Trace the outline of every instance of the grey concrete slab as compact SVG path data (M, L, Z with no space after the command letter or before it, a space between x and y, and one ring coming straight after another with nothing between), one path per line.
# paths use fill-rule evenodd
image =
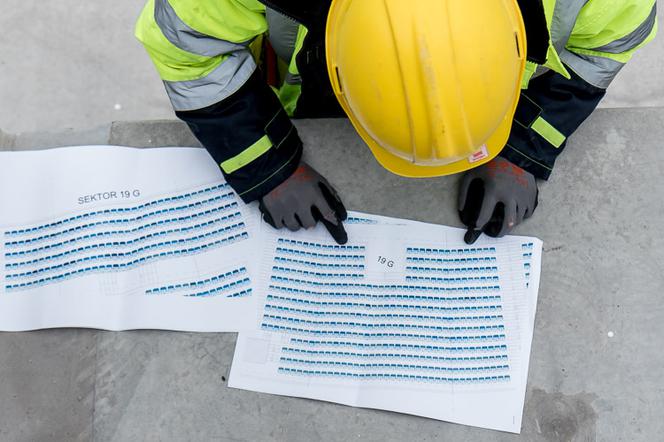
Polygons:
M141 45L133 36L133 26L144 4L144 0L117 0L113 2L82 2L74 0L63 0L47 2L36 0L3 0L3 13L0 17L0 27L3 31L0 47L0 127L12 133L59 130L66 127L81 129L107 124L115 120L144 120L173 117L173 113L158 75ZM664 40L660 37L639 52L615 81L601 106L609 107L664 106Z
M140 43L133 36L134 24L145 2L141 0L118 0L113 2L64 0L45 2L37 0L3 0L0 27L3 31L0 45L0 128L13 133L60 130L64 128L85 129L121 119L134 120L165 118L173 118L173 113L158 74Z
M31 132L20 134L14 137L14 141L12 149L18 151L27 149L31 150L35 150L77 145L91 145L108 144L110 140L111 125L109 124L87 129L77 130L69 128L70 129L48 132L50 131Z
M138 441L223 440L240 435L240 425L250 426L250 422L244 417L242 400L225 388L225 380L229 370L236 334L198 334L143 331L124 333L102 333L99 340L95 413L95 441Z
M0 333L0 414L0 440L9 442L38 441L88 441L92 439L96 354L96 331L84 330L50 330L27 333Z
M111 145L131 146L154 147L163 146L200 147L201 145L188 128L186 124L179 121L164 120L160 121L140 121L136 122L126 121L113 122L109 142Z
M660 235L664 213L664 152L662 148L664 109L598 110L572 139L551 180L541 186L541 204L534 217L515 232L541 237L545 244L539 301L522 435L516 436L397 414L225 388L234 345L233 334L198 334L159 332L99 333L95 361L86 355L72 362L87 381L89 370L94 369L94 403L82 407L80 413L94 409L92 429L86 433L81 422L68 414L71 432L100 441L264 440L268 441L351 440L611 441L658 440L664 432L664 423L659 416L664 405L664 385L661 381L664 354L659 350L664 339L664 308L660 300L664 289L664 239ZM402 179L381 169L345 120L297 121L306 146L305 157L335 184L350 209L459 226L455 206L457 177L422 180ZM113 123L109 139L120 144L143 146L190 144L194 142L185 125L177 122ZM41 336L73 360L76 339L58 331L0 336L0 341L28 336L19 355L10 352L11 362L1 385L29 385L36 375L21 355L44 353ZM24 425L37 440L50 438L39 422L60 420L60 410L39 406L44 401L40 391L25 390L20 405L4 404L0 409L0 428L15 421L25 409L39 410L39 418ZM63 359L45 352L42 363L59 383L66 378ZM60 390L54 396L65 410L75 406L73 392ZM6 439L21 440L22 433L15 429Z
M664 15L660 12L658 17L660 34L650 43L636 52L633 58L622 70L609 89L604 100L600 103L600 107L609 108L640 107L647 107L664 106L664 59L664 38L661 34L664 29Z
M10 150L13 148L15 141L15 136L11 134L3 132L4 131L0 130L0 149L5 150Z

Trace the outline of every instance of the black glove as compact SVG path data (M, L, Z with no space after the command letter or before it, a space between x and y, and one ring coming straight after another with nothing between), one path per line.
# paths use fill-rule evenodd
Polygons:
M501 157L497 157L488 163L466 172L461 181L458 204L461 221L470 228L464 238L467 244L473 244L483 232L492 237L501 237L507 234L525 219L530 217L538 205L538 189L535 177L531 174Z
M307 229L315 226L318 221L322 222L337 243L344 244L349 240L342 223L347 217L347 212L337 193L325 178L304 162L301 162L293 174L285 181L262 198L259 205L264 220L277 229L285 227L292 231L296 231L303 227Z

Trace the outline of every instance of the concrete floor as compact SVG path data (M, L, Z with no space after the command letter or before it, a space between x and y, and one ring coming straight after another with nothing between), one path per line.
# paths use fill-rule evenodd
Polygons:
M174 117L171 108L157 74L142 46L133 36L134 23L145 0L88 1L60 0L47 2L35 0L2 0L0 52L0 129L13 133L55 130L66 128L84 129L118 120L147 120ZM664 38L660 37L638 53L616 79L602 105L608 107L664 106Z
M544 242L542 276L522 436L500 433L404 415L230 389L225 386L232 358L235 336L231 334L200 334L147 331L113 333L89 330L54 330L0 335L0 441L313 441L383 440L546 441L662 441L664 397L663 375L664 307L660 299L664 290L664 238L661 234L664 215L664 152L662 148L664 108L598 110L572 139L551 180L541 186L540 205L533 218L515 232L540 237ZM336 185L350 209L459 226L455 206L457 177L423 180L397 178L378 166L345 120L298 121L306 145L318 147L305 153L308 160ZM196 144L181 122L117 123L92 130L1 137L0 144L13 149L75 144L102 143L143 146Z

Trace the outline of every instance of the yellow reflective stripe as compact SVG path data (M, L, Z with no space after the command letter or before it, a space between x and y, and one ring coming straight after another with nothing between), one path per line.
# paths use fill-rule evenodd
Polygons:
M169 81L189 81L204 77L218 67L228 56L207 57L190 53L175 46L164 36L154 17L154 0L148 0L136 24L135 33L136 38L144 45L162 80Z
M559 148L563 144L566 139L567 138L554 127L540 116L534 122L531 127L534 131L540 135L554 147Z
M220 164L223 171L228 174L232 173L252 162L265 153L272 147L272 143L268 136L264 135L263 137L236 156L226 160Z
M273 172L273 173L263 180L249 189L248 189L243 192L239 193L239 197L246 194L261 186L267 182L271 179L277 174L285 167L291 163L294 158L298 155L298 150L295 150L289 159Z

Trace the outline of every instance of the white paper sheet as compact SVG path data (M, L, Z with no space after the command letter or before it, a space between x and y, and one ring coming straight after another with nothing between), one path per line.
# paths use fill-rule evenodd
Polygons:
M389 410L481 427L514 432L520 431L535 313L541 256L541 242L535 238L513 237L498 240L482 237L474 246L467 246L459 229L353 213L346 224L351 242L341 247L331 242L323 229L296 233L276 231L262 224L260 236L264 249L263 260L256 284L264 305L256 319L261 330L239 334L229 386L274 394L311 398L356 406Z
M188 148L139 149L105 146L89 146L34 152L0 152L0 279L2 286L0 300L0 330L10 331L57 327L88 327L115 330L150 328L196 331L235 331L255 325L245 319L255 316L251 261L256 243L249 240L258 221L256 209L249 210L224 181L219 168L205 150Z

